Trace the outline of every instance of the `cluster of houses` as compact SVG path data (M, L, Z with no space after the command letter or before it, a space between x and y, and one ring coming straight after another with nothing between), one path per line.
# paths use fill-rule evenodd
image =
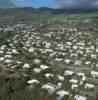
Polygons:
M16 70L16 69L24 73L24 77L28 75L29 79L27 82L27 87L30 88L34 88L37 84L42 91L46 90L49 95L55 94L58 98L62 98L57 100L63 100L61 99L65 97L70 98L72 97L75 100L88 100L89 95L90 96L95 96L96 94L96 89L98 89L98 64L97 60L98 58L97 49L98 49L96 45L97 45L98 40L94 32L90 32L89 30L83 31L80 29L73 27L72 28L66 27L61 27L61 30L53 30L53 26L48 32L44 32L45 29L41 29L41 31L36 29L32 29L32 27L31 26L27 26L23 24L17 24L17 25L9 29L9 30L5 27L6 31L13 30L18 30L22 28L23 29L19 32L15 33L13 37L9 39L7 39L5 44L0 44L0 66L2 66L6 67L10 69ZM30 71L30 73L27 72Z

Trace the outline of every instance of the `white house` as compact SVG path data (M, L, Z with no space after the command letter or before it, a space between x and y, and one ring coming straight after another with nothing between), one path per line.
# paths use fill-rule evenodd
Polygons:
M71 60L70 59L66 59L64 61L66 64L70 64Z
M78 82L79 81L75 79L72 79L68 81L73 84L77 84Z
M72 75L74 74L74 72L69 70L66 70L64 73L65 76Z
M59 87L55 85L50 83L48 83L44 85L43 84L42 89L47 90L48 93L53 94L58 88Z
M85 74L80 72L76 73L78 76L83 76L81 77L85 76Z
M30 68L30 65L29 64L25 64L24 63L23 68Z
M7 59L5 61L6 64L9 64L13 62L13 60Z
M6 59L4 57L0 57L0 61L4 61Z
M38 84L40 83L38 80L34 79L30 80L27 81L27 82L29 85Z
M80 66L82 63L82 61L78 60L76 60L74 64L77 66Z
M59 92L58 90L56 94L62 97L63 98L65 96L69 96L70 95L68 91L63 90L59 90Z
M16 49L12 49L12 53L14 54L18 54L19 53Z
M34 53L34 48L32 47L31 46L28 50L28 52L32 53L33 51Z
M64 81L64 77L60 75L57 75L58 79L58 80L63 81Z
M40 73L42 69L38 68L34 68L34 70L32 70L36 73Z
M94 89L95 85L87 83L85 85L85 89Z
M76 100L87 100L87 97L82 96L78 95L75 95L74 98Z
M44 70L49 68L49 66L45 65L40 65L40 68Z
M79 86L76 84L72 84L71 89L73 90L77 88Z
M91 76L95 78L96 77L98 77L98 72L94 71L91 71Z
M1 50L0 49L0 54L3 54L5 52Z
M46 73L45 76L47 78L54 77L54 75L49 73Z

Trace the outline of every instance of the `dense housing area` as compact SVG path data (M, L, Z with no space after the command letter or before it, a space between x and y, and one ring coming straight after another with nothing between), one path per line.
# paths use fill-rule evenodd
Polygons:
M10 23L5 20L5 23L1 23L0 28L0 100L98 100L98 26L97 19L98 13L88 14L61 14L55 15L45 16L41 16L34 15L32 19L28 17L28 22L24 21L24 19L21 19L14 23ZM8 20L11 16L13 21L13 17L9 13ZM1 16L1 19L6 18ZM37 20L36 17L37 16Z

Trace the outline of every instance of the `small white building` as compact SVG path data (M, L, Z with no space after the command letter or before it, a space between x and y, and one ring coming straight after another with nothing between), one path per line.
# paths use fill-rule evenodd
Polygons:
M30 68L30 65L29 64L25 64L24 63L23 68Z
M85 74L80 72L76 73L78 76L83 76L81 77L85 76Z
M72 79L68 81L73 84L77 84L78 82L79 81L75 79Z
M92 63L89 61L85 61L85 65L90 65Z
M13 49L12 52L14 54L19 54L19 52L15 49Z
M47 74L44 74L46 78L54 77L54 75L50 73L45 73Z
M43 70L39 68L34 68L33 72L34 71L35 73L39 73Z
M67 64L70 64L71 62L71 60L70 59L66 59L63 61Z
M73 71L67 70L64 72L65 77L66 76L73 75L75 73Z
M12 55L6 55L3 57L8 58L10 58L8 59L12 58Z
M4 61L6 59L4 57L0 57L0 61Z
M44 70L49 68L49 66L45 65L40 65L40 68Z
M85 89L94 89L95 85L87 83L85 85Z
M39 59L35 59L34 58L33 63L39 65L37 64L41 64L41 60Z
M55 85L50 83L48 83L42 86L43 91L44 90L47 90L48 93L53 94L58 88L59 87Z
M7 59L5 61L6 64L9 64L13 62L13 60Z
M28 50L28 52L32 53L33 51L34 53L34 48L32 47L31 46Z
M76 60L74 64L77 66L81 66L82 62L83 61L77 60Z
M83 76L81 81L80 82L81 86L85 80L86 82L87 77L85 76Z
M38 80L34 79L30 80L27 81L27 82L29 85L38 84L40 83Z
M91 71L91 76L95 78L98 77L98 72L94 71Z
M82 96L78 95L75 95L74 98L76 100L87 100L87 97Z
M55 58L55 62L56 61L60 62L63 61L63 58Z
M1 50L0 49L0 54L3 54L5 52Z
M63 81L64 81L64 77L60 75L57 75L58 79L58 80Z
M79 87L78 86L77 84L76 84L72 84L71 89L73 90Z
M63 84L59 82L58 84L57 84L59 88L63 88L62 87Z
M68 91L63 90L59 90L59 92L58 90L56 94L62 97L63 98L65 96L69 96L70 95Z

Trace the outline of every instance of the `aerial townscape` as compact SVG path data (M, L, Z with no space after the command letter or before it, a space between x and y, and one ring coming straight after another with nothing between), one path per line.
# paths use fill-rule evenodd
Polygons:
M58 11L47 8L41 8L36 10L31 8L17 8L15 9L7 9L0 12L0 100L98 100L98 12L94 11L94 12L86 12L77 13L79 12L73 13L66 13L62 11Z

